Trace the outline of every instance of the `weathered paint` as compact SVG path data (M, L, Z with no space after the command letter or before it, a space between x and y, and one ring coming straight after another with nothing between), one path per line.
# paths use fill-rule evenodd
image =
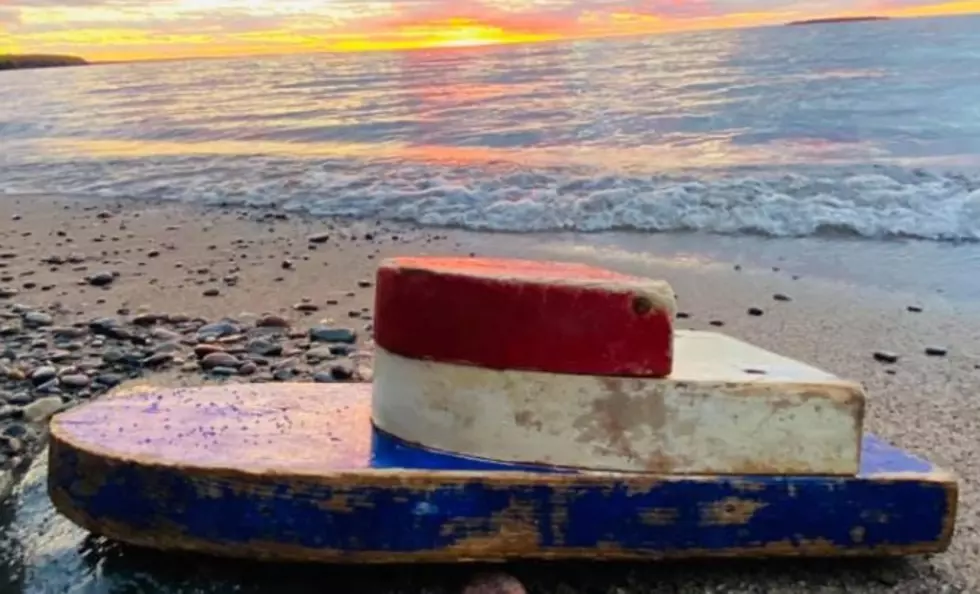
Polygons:
M858 471L865 396L860 384L845 381L817 369L715 332L676 332L674 372L667 378L604 377L490 369L405 358L378 348L375 359L373 421L378 427L407 441L436 449L505 461L624 471L724 474L818 474L851 475Z
M407 357L501 369L518 369L562 373L661 377L671 372L674 299L672 288L664 281L631 276L579 264L501 259L419 257L383 261L377 272L374 337L379 346Z
M855 477L755 476L668 476L597 472L535 472L413 447L370 427L368 385L277 385L231 386L128 395L92 402L56 416L51 425L49 492L59 512L90 531L136 545L250 558L336 562L486 561L520 558L654 559L667 557L908 555L943 551L952 537L957 498L956 479L928 463L869 437L865 441L861 474Z

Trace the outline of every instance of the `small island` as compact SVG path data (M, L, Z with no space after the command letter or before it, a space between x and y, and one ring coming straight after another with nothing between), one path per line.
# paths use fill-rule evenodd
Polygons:
M72 66L79 66L89 64L84 59L76 56L62 55L30 54L16 55L4 55L0 54L0 71L6 70L40 68Z
M889 17L879 16L854 16L850 17L839 17L819 18L787 22L788 26L841 23L858 22L877 21L890 20Z

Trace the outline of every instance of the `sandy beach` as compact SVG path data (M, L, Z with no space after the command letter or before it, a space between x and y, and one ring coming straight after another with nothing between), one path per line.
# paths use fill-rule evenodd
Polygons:
M0 201L0 334L3 338L0 403L0 494L22 474L43 442L43 422L55 409L92 398L127 380L194 385L206 381L365 381L371 378L371 314L374 267L382 257L407 254L469 254L575 260L669 280L678 294L680 328L719 330L864 383L869 394L868 430L956 472L961 479L958 525L951 551L934 557L892 561L655 564L643 566L516 566L510 570L533 592L586 593L748 592L757 593L837 592L966 593L980 591L980 417L976 413L980 366L980 305L931 291L892 290L804 272L792 253L754 262L671 253L572 235L499 235L429 229L365 220L350 224L270 210L83 200L48 196L21 196ZM453 592L472 568L398 568L382 576L370 570L281 569L266 571L202 559L169 561L88 541L74 542L43 501L36 467L0 508L0 540L11 553L0 553L0 592L63 591L70 584L84 584L84 592L120 592L139 584L167 593L243 591L312 592L341 575L360 582L362 592ZM39 533L27 530L27 513L38 514ZM28 540L59 538L54 557L45 544ZM205 347L196 339L210 327L214 335ZM896 363L876 361L875 352L895 355Z

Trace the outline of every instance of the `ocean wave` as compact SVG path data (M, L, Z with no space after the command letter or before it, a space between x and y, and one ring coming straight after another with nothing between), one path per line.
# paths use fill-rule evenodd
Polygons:
M315 162L255 157L226 159L178 157L163 163L115 160L33 169L0 185L8 191L53 192L105 197L179 201L229 206L273 207L327 217L371 218L494 232L601 231L675 232L682 231L791 237L844 234L869 239L911 238L940 241L980 241L980 177L957 173L939 173L895 167L873 167L855 171L830 170L777 173L771 171L708 173L701 175L644 176L566 168L526 168L510 165L457 166L384 163L353 163L343 159Z

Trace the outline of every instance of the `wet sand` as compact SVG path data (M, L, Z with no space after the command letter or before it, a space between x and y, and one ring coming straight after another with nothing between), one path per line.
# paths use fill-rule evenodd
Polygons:
M371 221L346 224L259 210L226 210L39 197L8 198L0 205L0 301L4 330L4 377L0 411L0 468L24 467L43 440L43 412L35 402L54 397L70 404L99 395L113 383L141 376L148 382L195 384L206 380L196 338L204 326L232 317L234 327L219 343L236 360L224 370L233 381L272 377L288 359L291 380L359 381L371 378L370 314L374 266L381 257L405 254L475 254L577 260L668 279L680 298L679 327L720 330L864 383L870 393L867 429L957 472L962 477L958 529L950 552L929 558L894 561L657 564L645 566L517 566L511 569L534 592L975 592L980 590L980 479L977 396L980 379L980 306L908 284L899 291L826 275L811 275L789 241L769 259L720 250L684 251L663 249L663 240L645 242L572 235L511 236L422 229ZM72 584L83 584L86 592L156 591L161 592L307 592L340 579L355 579L363 592L455 591L472 569L397 569L381 577L376 570L302 568L259 571L239 564L145 554L89 539L52 513L43 494L43 466L35 465L0 514L8 528L0 527L0 592L62 591ZM147 344L125 343L105 334L106 315L125 329L140 315L158 318L161 329ZM309 358L320 346L310 328L356 333L348 348ZM272 336L256 326L276 316L291 325ZM894 365L875 360L875 351L897 355ZM154 357L154 370L124 363ZM34 404L38 423L28 423L23 411ZM930 357L927 347L947 352ZM10 453L12 432L19 450Z

